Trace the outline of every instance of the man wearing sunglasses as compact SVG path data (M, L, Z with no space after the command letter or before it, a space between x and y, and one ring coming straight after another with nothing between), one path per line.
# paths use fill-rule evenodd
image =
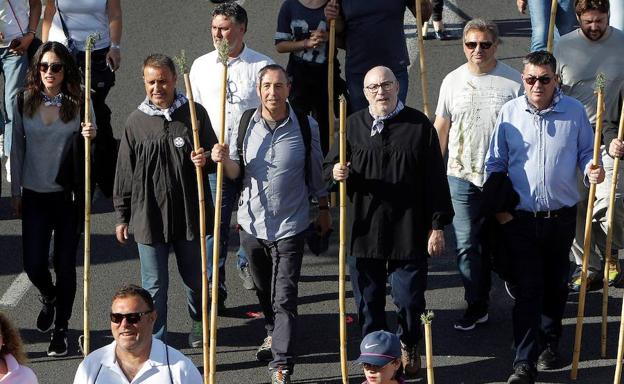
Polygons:
M481 19L473 19L466 24L463 34L464 50L467 62L447 75L442 83L434 125L438 133L443 157L448 149L447 173L455 215L453 225L457 242L457 263L464 285L467 308L464 314L454 325L455 329L465 331L473 330L477 324L484 323L488 320L488 305L491 282L488 256L483 257L483 247L480 234L483 222L479 214L482 198L482 188L485 181L485 161L490 138L494 130L498 112L506 102L519 96L521 92L521 76L519 72L496 59L496 52L499 42L497 24Z
M74 384L125 384L129 383L138 384L153 384L182 383L197 384L202 383L202 378L194 364L180 352L151 336L157 315L151 295L145 289L132 284L123 287L113 295L110 314L111 328L114 341L110 344L94 351L86 357L79 366L74 379Z
M584 106L592 125L596 125L596 106L595 81L597 73L604 73L606 77L605 94L606 121L616 121L619 117L618 101L624 94L624 32L609 26L609 0L578 0L576 6L576 12L580 28L563 37L555 48L554 54L558 62L558 72L561 77L563 93L579 100ZM617 143L617 126L604 126L601 154L606 173L606 182L597 186L592 223L592 244L589 255L588 289L598 289L602 287L602 265L600 255L604 255L606 247L607 217L613 168L613 156L622 156L609 148L614 141ZM622 201L624 190L624 182L619 182L617 191L615 209L612 253L607 267L609 284L614 285L622 281L618 259L618 251L624 247L624 208ZM583 198L578 206L576 235L572 249L577 266L569 288L579 292L581 283L581 269L583 254L585 217L588 205L588 190L579 184ZM624 169L620 167L619 180L624 179ZM591 59L579 60L578 52ZM600 254L595 250L597 245Z
M569 253L575 231L576 205L580 199L577 183L577 168L583 173L585 185L601 183L605 177L602 166L592 164L593 133L584 108L580 102L563 94L558 88L558 79L555 73L556 61L553 55L545 51L529 53L523 60L524 68L522 76L525 94L504 104L499 114L495 131L490 144L486 166L488 176L497 173L507 174L515 191L519 196L519 203L513 211L497 213L497 218L502 225L505 240L509 246L511 270L508 281L515 286L515 300L513 312L513 329L515 349L514 372L508 379L507 384L534 384L538 369L551 369L559 364L558 345L562 330L562 319L568 294Z

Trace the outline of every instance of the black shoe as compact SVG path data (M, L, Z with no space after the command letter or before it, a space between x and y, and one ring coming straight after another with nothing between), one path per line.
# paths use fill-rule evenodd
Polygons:
M455 322L454 327L456 330L467 331L474 329L477 326L475 325L487 322L489 318L488 313L488 309L487 305L481 304L469 304L462 318Z
M66 329L55 329L52 334L51 341L47 351L47 355L51 357L58 357L67 355L68 349L67 338L66 333Z
M37 328L40 332L45 332L49 331L52 327L55 319L55 311L56 297L49 298L44 296L40 296L40 300L42 304L42 308L37 318L36 324Z
M239 269L238 274L243 283L243 287L247 290L255 290L255 285L249 269L249 266L246 265Z
M558 369L560 361L559 355L557 351L557 348L549 344L542 352L539 357L537 363L537 368L540 370L549 370Z
M262 344L258 349L256 353L256 356L257 360L262 362L271 361L273 358L271 347L272 345L272 338L271 336L267 336L264 340Z
M231 1L235 1L233 0L210 0L212 3L217 4L225 3Z
M514 369L514 373L507 379L507 384L535 384L536 374L535 369L529 365L525 363L521 363L516 365Z

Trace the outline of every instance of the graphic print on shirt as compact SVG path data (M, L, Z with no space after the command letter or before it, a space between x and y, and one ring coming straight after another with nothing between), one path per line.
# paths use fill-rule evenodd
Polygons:
M306 62L321 64L327 62L326 53L326 42L324 42L316 48L306 49L299 51L293 53ZM291 20L291 30L295 41L301 41L310 38L311 34L307 20L297 19ZM318 25L318 30L327 31L327 25L325 21L320 21Z

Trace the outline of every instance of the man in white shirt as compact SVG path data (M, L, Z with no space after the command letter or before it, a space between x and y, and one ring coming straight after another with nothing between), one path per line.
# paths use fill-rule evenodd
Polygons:
M152 337L153 326L157 316L151 295L144 289L135 285L127 285L113 295L110 315L112 332L114 339L112 343L94 351L87 356L79 366L74 379L74 384L83 384L87 383L100 384L162 384L169 383L202 384L202 378L197 369L190 360L177 350Z
M475 19L468 22L463 31L463 45L467 62L447 75L442 83L434 124L439 136L443 156L448 148L448 166L447 171L454 212L453 225L457 241L457 263L465 287L465 296L468 306L464 316L453 325L456 330L470 331L478 324L488 321L488 305L491 282L489 256L484 253L481 237L482 220L479 213L482 200L482 188L485 181L485 163L489 142L495 127L498 114L504 103L519 96L522 86L519 72L496 59L496 51L499 43L498 30L494 23L480 19Z
M217 137L219 137L221 121L222 64L219 59L217 48L223 40L227 41L229 48L225 124L225 144L229 144L233 130L237 130L242 113L248 109L257 108L260 104L260 100L256 92L257 76L260 69L273 63L272 59L249 48L244 42L244 36L247 30L247 14L244 8L233 1L218 5L212 12L212 26L211 31L215 50L196 59L191 67L190 76L195 101L203 105L208 112L210 120ZM219 263L219 309L224 310L227 293L225 283L225 263L229 234L231 214L237 200L238 188L235 182L224 178L221 224L221 241ZM238 269L245 288L251 290L255 288L249 270L248 262L243 250L238 250ZM216 174L210 174L209 177L213 200L216 194ZM208 265L209 278L212 282L212 257L209 257ZM213 236L208 236L207 249L213 250Z

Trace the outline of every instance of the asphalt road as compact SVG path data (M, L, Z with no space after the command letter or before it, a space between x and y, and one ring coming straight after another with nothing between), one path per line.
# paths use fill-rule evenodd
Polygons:
M462 315L464 307L461 281L456 271L452 235L448 233L449 250L445 256L431 260L427 296L428 308L435 312L433 351L437 383L496 383L505 381L511 370L511 302L498 279L494 278L489 323L463 334L452 329L452 322ZM142 60L147 54L157 52L175 56L183 48L191 59L213 49L209 34L212 3L206 0L160 1L134 0L123 2L124 28L122 67L117 75L117 82L108 99L112 110L115 133L119 137L126 117L145 96L140 71ZM0 308L21 327L32 367L43 384L71 382L81 358L77 346L77 338L82 332L82 279L78 285L78 293L70 326L70 354L64 358L48 358L46 352L49 336L38 333L34 324L39 308L36 291L21 274L21 222L10 218L7 181L3 184L4 196L0 201ZM294 378L297 383L339 383L337 276L337 238L333 238L330 250L322 257L306 255L300 284L299 357ZM234 258L230 255L227 267L229 294L228 311L219 318L217 365L219 383L265 383L268 378L265 366L254 359L256 349L263 339L263 321L252 315L258 308L254 293L242 289L234 267ZM111 294L123 283L140 283L139 263L135 244L121 248L113 239L114 223L110 202L98 201L94 206L92 246L91 311L92 343L95 348L111 342L108 317ZM490 18L498 23L504 43L498 50L499 59L518 69L529 43L530 26L526 17L518 14L513 0L447 1L445 16L447 25L459 38L463 22L473 17ZM599 353L600 293L593 293L588 296L579 383L606 383L612 381L617 345L621 289L610 290L608 359L601 359ZM280 0L244 1L250 17L249 30L246 40L249 46L271 56L284 65L288 57L274 52L273 37ZM464 62L460 39L445 42L429 41L425 43L431 108L435 109L439 86L444 75ZM191 323L186 313L184 293L172 261L169 300L169 343L191 357L197 365L201 365L201 350L187 348L185 340ZM576 309L576 296L570 296L561 348L566 366L557 371L539 374L540 383L568 383ZM422 104L418 71L418 65L410 68L410 89L407 104L420 108ZM358 356L360 335L356 325L352 322L348 327L348 349L350 362ZM416 62L415 20L406 15L406 28L410 49ZM361 383L362 375L358 365L350 364L351 383ZM349 288L347 301L349 316L355 317L352 295ZM82 275L82 250L78 256L78 275ZM392 304L386 308L393 324ZM232 255L237 246L235 241L229 248ZM415 382L425 382L422 374Z

